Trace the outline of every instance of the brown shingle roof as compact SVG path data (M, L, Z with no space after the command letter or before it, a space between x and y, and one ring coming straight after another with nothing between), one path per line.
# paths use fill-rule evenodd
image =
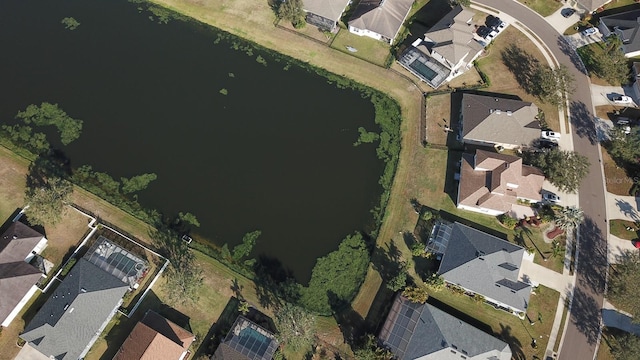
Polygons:
M24 224L19 222L13 222L0 237L0 322L4 321L27 293L37 282L43 274L37 268L29 264L24 261L31 252L44 237L43 235Z
M389 39L393 42L411 8L414 0L361 0L355 10L348 23L349 25L359 29L365 29L381 35Z
M195 339L194 335L149 309L142 321L138 322L117 353L113 360L132 360L136 359L147 360L178 360Z
M476 154L463 154L460 176L458 196L458 205L486 208L504 212L509 211L518 198L540 200L540 193L544 179L542 172L536 168L522 164L522 159L515 156L493 153L477 149ZM512 187L506 184L511 184L518 187Z

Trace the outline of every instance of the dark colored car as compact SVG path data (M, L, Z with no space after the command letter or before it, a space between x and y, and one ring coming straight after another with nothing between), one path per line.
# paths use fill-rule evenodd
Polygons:
M563 17L567 18L573 15L576 11L575 9L571 8L566 8L562 10L561 13Z
M501 19L497 17L492 15L488 15L485 22L486 26L490 28L496 29L502 22L502 20Z
M486 26L481 26L477 29L476 33L481 37L484 38L492 32L492 29Z

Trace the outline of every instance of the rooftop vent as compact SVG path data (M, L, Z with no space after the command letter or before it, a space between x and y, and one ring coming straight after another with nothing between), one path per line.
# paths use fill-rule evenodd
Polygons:
M66 311L68 309L69 305L70 304L66 303L63 310Z
M494 99L497 103L499 100L498 98L494 98Z
M501 114L501 110L497 110L496 108L495 113L497 114Z
M512 111L506 111L506 113L508 116L512 116Z
M18 237L15 233L12 237L13 240L18 239Z

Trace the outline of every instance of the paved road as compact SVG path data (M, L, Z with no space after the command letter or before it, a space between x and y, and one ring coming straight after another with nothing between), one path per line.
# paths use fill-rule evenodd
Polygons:
M570 107L574 146L575 151L587 156L591 162L590 173L579 188L579 203L585 214L585 223L581 226L578 247L579 258L577 266L577 279L568 326L563 345L558 359L576 360L594 359L598 341L604 290L606 281L607 257L605 192L601 169L599 151L597 144L589 80L586 74L581 72L582 64L577 61L575 53L564 40L543 18L519 3L512 0L475 0L476 3L488 6L511 15L537 35L548 47L561 64L566 65L576 78L576 89L570 98Z

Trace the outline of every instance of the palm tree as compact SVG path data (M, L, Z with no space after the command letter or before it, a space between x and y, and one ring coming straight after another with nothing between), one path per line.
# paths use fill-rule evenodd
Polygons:
M581 209L572 206L563 208L560 212L555 214L555 220L556 226L567 232L571 231L575 229L583 222L584 218L584 213Z

